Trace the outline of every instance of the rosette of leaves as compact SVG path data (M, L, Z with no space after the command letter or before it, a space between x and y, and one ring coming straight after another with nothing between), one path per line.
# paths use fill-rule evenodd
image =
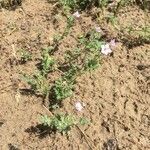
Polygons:
M57 102L59 102L66 98L71 96L73 93L73 85L74 85L72 81L62 78L61 78L55 81L55 83L54 88L53 86L54 97Z
M57 131L64 134L65 133L66 133L72 129L70 128L76 125L83 125L91 123L85 118L78 118L78 120L75 116L66 114L57 114L52 117L49 117L46 115L41 116L41 122L44 126L48 126L51 130L56 132Z
M32 92L33 90L36 94L40 95L43 95L45 97L47 96L50 89L49 84L47 81L47 79L39 73L35 74L31 76L24 74L23 77L24 81L25 81L30 85Z
M74 117L70 115L62 115L58 114L54 116L50 118L51 117L46 116L42 116L41 119L41 123L46 126L49 126L53 131L57 131L63 133L64 133L70 130L73 125L77 124L77 123Z

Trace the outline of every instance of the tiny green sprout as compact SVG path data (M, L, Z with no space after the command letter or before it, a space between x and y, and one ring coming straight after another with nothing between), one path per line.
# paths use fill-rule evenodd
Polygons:
M73 26L74 21L74 17L72 16L67 16L67 27L70 28Z
M74 17L72 16L67 16L67 25L65 29L63 34L62 35L62 39L68 35L72 26L73 26L74 21Z
M66 72L65 71L64 77L65 79L71 82L71 81L74 82L74 81L79 74L80 73L79 70L78 66L72 64L71 63L69 67L71 68Z
M46 126L50 127L51 130L56 131L57 131L64 134L65 133L66 133L72 129L70 128L76 125L82 125L89 124L89 121L85 118L80 118L78 119L74 116L66 114L57 114L52 117L48 117L47 115L41 116L40 122L45 126Z
M138 35L139 41L143 42L141 41L149 41L150 37L150 26L146 26L146 24L144 27L137 29L135 29L131 26L127 27L127 31L131 37L133 34L134 33L137 37Z
M146 26L142 28L138 30L137 29L137 33L139 36L141 38L148 41L150 40L150 26Z
M63 33L61 34L56 34L53 39L54 43L58 45L61 40L68 35L70 31L72 26L73 26L74 21L74 17L72 16L68 16L67 14L67 24L65 28Z
M100 41L96 39L92 39L91 42L90 40L88 44L87 42L86 49L88 49L93 52L96 51L94 52L99 51L100 48L102 43Z
M51 120L47 115L43 115L45 116L41 116L40 120L42 124L46 126L50 126L52 122L52 118Z
M79 119L79 123L82 125L90 124L90 122L91 121L87 120L87 118L83 117Z
M109 22L115 27L118 29L117 24L117 17L113 14L108 14L110 15L106 16L107 22Z
M57 80L56 79L55 84L53 88L54 93L54 97L56 100L60 100L59 101L71 96L73 93L72 89L73 91L73 83L72 82L62 78L61 78Z
M43 51L42 58L42 62L41 63L42 67L42 71L43 75L47 75L48 73L54 69L55 60L54 62L54 60L49 54L50 49L44 49Z
M50 118L47 116L46 115L41 117L41 123L46 126L49 126L53 131L57 131L61 133L65 133L69 131L71 128L73 126L77 124L77 122L74 116L70 115L63 114L63 115L58 114Z
M88 71L97 69L99 66L99 60L96 58L89 58L91 59L87 59L87 61L85 63L85 70L87 70Z
M24 63L32 59L32 57L31 53L23 49L22 49L19 51L20 55L20 60L23 64Z
M23 79L30 85L32 90L36 93L44 96L45 98L49 92L50 88L48 83L45 77L43 76L39 73L36 74L32 76L29 76L25 74L23 75Z
M81 49L77 48L71 51L67 51L65 55L65 59L67 63L68 61L68 63L73 61L77 59L81 54Z
M102 43L101 37L101 33L97 32L94 30L90 31L92 32L87 33L87 34L84 38L86 39L82 40L84 39L81 40L85 42L83 44L85 45L85 49L86 49L91 53L92 52L94 54L98 52L99 52L99 50L103 42Z
M62 38L62 35L61 34L57 34L53 36L55 37L53 39L54 43L58 43Z

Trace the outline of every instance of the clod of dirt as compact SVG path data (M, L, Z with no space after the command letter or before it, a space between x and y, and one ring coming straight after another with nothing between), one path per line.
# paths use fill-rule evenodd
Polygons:
M16 8L16 6L18 6L22 4L22 0L0 0L0 8L8 8L6 9L11 8Z
M106 131L109 132L110 132L109 125L108 123L104 121L101 125L104 127L105 127Z
M0 121L0 127L3 127L1 126L5 123Z
M10 143L8 144L9 150L19 150L17 147Z
M104 143L104 147L103 150L119 150L118 146L117 145L117 141L114 139L109 139L108 141Z
M150 66L141 65L137 65L137 69L139 70L143 70L150 67Z

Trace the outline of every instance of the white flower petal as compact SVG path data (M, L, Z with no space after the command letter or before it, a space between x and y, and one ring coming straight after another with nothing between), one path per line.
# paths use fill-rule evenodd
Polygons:
M110 45L108 43L104 45L101 45L101 53L105 55L107 55L113 52L112 51L110 48Z
M76 110L78 111L82 111L83 107L81 103L80 102L76 102L75 105Z
M79 12L77 11L72 15L75 17L79 18L80 16Z
M101 33L102 31L100 27L95 27L96 32Z
M110 45L114 47L115 46L116 46L115 38L114 40L113 38L110 42Z

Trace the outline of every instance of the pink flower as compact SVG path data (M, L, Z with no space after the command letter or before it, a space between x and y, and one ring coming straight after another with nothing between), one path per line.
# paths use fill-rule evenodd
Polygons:
M110 45L108 43L104 45L101 45L101 53L105 55L107 55L113 52L112 51L110 48Z
M96 32L101 33L102 31L100 27L95 27Z
M77 10L73 15L74 17L79 18L80 16L79 12Z
M110 42L110 46L115 47L116 45L115 39L112 39Z

